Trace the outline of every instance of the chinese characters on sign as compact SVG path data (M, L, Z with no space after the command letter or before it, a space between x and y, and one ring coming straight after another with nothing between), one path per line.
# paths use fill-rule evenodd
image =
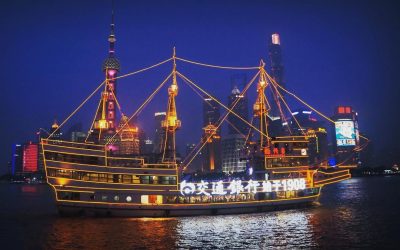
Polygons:
M270 180L265 180L261 182L250 180L248 181L234 180L228 183L224 183L223 181L213 182L210 183L206 181L201 180L200 183L194 183L183 181L180 185L180 191L183 196L194 195L204 195L208 196L215 195L222 195L229 194L234 195L246 192L255 194L259 192L268 192L287 191L291 191L302 190L306 188L306 180L303 178L298 178L296 179Z

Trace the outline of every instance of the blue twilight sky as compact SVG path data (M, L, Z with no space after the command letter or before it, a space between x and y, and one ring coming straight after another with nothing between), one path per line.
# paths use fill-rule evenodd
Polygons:
M116 44L116 54L122 65L121 73L127 73L171 57L172 47L176 46L178 56L208 63L223 65L256 66L262 58L267 60L267 47L272 32L279 32L281 39L287 89L295 92L305 100L328 115L332 115L334 107L341 104L350 105L359 113L360 130L373 140L375 151L386 153L394 159L399 160L400 150L397 141L400 137L398 102L399 97L400 11L395 1L261 1L119 1L115 2ZM36 131L40 128L49 128L54 119L61 121L104 79L100 66L107 55L111 1L42 1L15 0L0 2L0 42L3 58L1 62L2 88L0 92L1 110L0 173L6 170L6 162L10 160L12 143L23 142L34 139ZM131 114L172 69L169 64L143 74L119 80L117 89L124 113ZM177 138L183 152L182 144L198 142L201 131L201 100L182 82L178 102L178 109L183 125ZM239 72L200 68L178 62L178 70L226 102L231 87L230 76ZM163 89L155 101L139 116L139 124L145 128L149 136L153 135L153 115L155 111L165 110L167 89ZM65 128L79 121L89 126L99 94ZM245 72L250 78L254 72Z

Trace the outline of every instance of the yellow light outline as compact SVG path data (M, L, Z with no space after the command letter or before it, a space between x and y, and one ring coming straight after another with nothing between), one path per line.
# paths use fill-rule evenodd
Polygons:
M123 166L119 167L116 167L101 165L88 164L80 163L66 162L62 161L48 160L49 161L57 163L73 165L78 165L95 167L106 168L117 168L124 169L141 170L158 170L162 171L165 170L169 170L171 171L176 169L176 167L174 168L136 168ZM150 164L143 164L146 165L152 165ZM69 168L64 168L67 169L71 169ZM51 168L55 168L57 167L53 167Z
M275 140L271 140L271 143L287 143L302 142L307 143L310 141L302 141L298 140L294 141L295 140L291 141L293 140L286 140L288 141L284 140L286 141Z
M43 142L47 142L43 144L52 145L54 144L49 144L48 142L64 143L69 144L78 144L82 145L91 146L102 148L104 148L104 146L102 145L95 144L91 143L87 143L75 142L63 140L62 141L60 140L44 139L42 139Z
M59 151L47 150L45 148L45 152L50 152L63 154L74 155L90 156L94 157L98 157L112 159L129 160L133 160L140 161L140 165L141 163L143 166L144 159L142 158L136 158L118 157L113 157L102 155L95 155L85 154L70 152L63 151ZM106 151L101 151L104 152Z
M346 172L348 174L350 174L349 170L339 170L341 171L332 172L328 172L318 171L315 173L320 173L330 175L341 173Z
M103 184L120 185L137 186L176 186L176 184L138 184L120 183L105 182L87 181L75 179L73 179L62 177L56 177L48 176L48 178L54 179L63 178L72 181L83 182L88 183ZM72 186L70 185L63 185L66 186Z
M70 185L65 185L63 186L59 185L57 186L68 188L88 189L102 190L115 191L146 191L165 192L179 192L179 190L167 189L161 189L163 190L157 189L142 189L124 188L111 188L93 187L86 187ZM48 184L50 185L57 191L56 187L54 187L58 185L54 185L50 183ZM141 193L136 193L139 194Z
M326 183L316 185L317 187L321 187L321 188L326 185L328 185L342 181L349 179L351 179L351 176L348 177L343 179L342 179L334 181L333 181Z
M350 174L347 174L343 175L335 177L328 178L323 180L317 181L314 182L315 185L325 185L324 182L331 180L337 179L340 178L351 178L351 175ZM342 179L340 179L335 182L343 181L342 180Z
M305 156L299 155L295 155L297 156L291 155L280 155L274 156L272 153L271 156L266 156L264 157L269 159L280 158L301 158L310 157L307 155L303 155Z
M113 174L130 175L136 175L153 176L165 176L169 177L173 176L177 177L176 175L172 174L166 175L168 174L151 174L149 173L145 174L133 173L129 173L111 172L100 172L92 170L85 170L70 168L66 168L56 167L48 166L48 168L52 169L69 170L85 172L95 173L102 174ZM76 179L71 179L74 180Z
M95 202L86 201L66 200L57 199L58 202L82 203L85 204L100 204L126 206L170 206L175 207L196 206L208 206L234 204L242 204L263 203L268 203L282 201L298 200L303 199L318 198L320 195L320 188L319 191L317 195L306 196L304 197L287 198L283 199L267 200L248 201L228 202L220 203L222 202L211 203L213 202L207 203L192 203L172 204L168 203L156 204L136 203L132 203L126 202L127 203L108 202L93 201Z
M63 148L67 148L79 150L86 150L100 152L104 152L104 148L103 150L97 149L79 148L81 147L64 146L55 144L46 144L46 146L59 147Z

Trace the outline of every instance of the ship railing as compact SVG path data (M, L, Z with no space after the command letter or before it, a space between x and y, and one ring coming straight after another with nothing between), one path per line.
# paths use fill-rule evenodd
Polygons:
M143 167L148 168L165 168L172 169L177 168L177 164L175 163L144 163Z
M44 144L51 144L59 146L74 148L89 149L93 150L104 151L104 145L100 145L88 143L84 143L67 141L62 140L46 139L41 139L41 142Z
M42 140L45 160L56 162L78 164L83 165L129 168L148 168L171 169L176 168L176 163L171 162L159 163L146 163L144 158L136 156L132 157L121 155L116 155L112 152L104 150L104 145L93 145L81 143L68 142L59 140L49 140L46 139ZM83 151L85 152L80 152L79 150Z
M321 186L330 184L342 181L351 178L351 174L349 169L343 169L345 170L325 171L319 170L315 172L314 179L314 185L317 186Z

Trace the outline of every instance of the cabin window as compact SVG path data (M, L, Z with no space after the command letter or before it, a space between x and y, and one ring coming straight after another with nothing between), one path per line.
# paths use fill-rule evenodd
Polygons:
M150 182L150 176L140 176L140 182L143 184L149 184Z
M59 191L58 193L57 191L57 195L58 199L65 200L80 200L80 193L78 192L73 192Z
M162 204L162 195L142 195L141 198L141 203L144 204Z
M122 176L123 180L122 182L125 183L130 183L128 184L132 183L132 175L124 175Z

